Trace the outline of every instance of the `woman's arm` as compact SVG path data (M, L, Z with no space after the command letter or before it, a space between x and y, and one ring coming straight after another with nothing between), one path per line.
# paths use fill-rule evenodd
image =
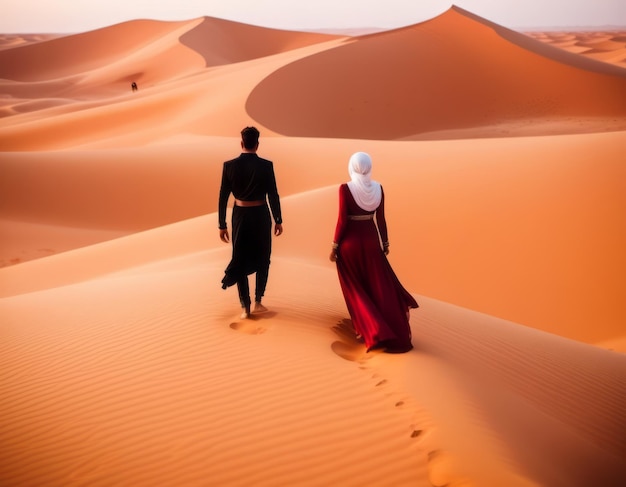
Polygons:
M388 233L385 215L384 202L385 199L383 190L381 186L381 202L379 206L376 211L376 217L377 225L380 237L383 244L383 249L385 254L389 254L389 246Z
M338 249L344 233L347 221L347 209L345 191L348 189L346 184L342 184L339 189L339 207L338 216L330 258L332 262L336 262Z

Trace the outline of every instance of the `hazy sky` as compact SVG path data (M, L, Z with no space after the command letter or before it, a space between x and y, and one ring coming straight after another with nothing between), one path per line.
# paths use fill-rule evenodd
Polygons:
M391 28L409 25L429 19L447 10L453 3L445 0L315 0L311 2L294 0L0 0L0 33L54 33L83 32L133 19L188 20L203 16L210 16L263 26L284 29L302 29L372 27ZM509 28L596 26L626 26L626 0L455 0L456 5Z

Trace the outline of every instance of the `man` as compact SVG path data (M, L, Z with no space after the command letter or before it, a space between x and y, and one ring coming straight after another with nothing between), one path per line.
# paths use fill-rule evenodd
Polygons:
M220 239L227 244L231 240L226 223L226 210L229 197L232 192L235 199L232 216L232 259L226 269L222 284L223 290L237 283L240 302L243 309L242 318L249 318L251 310L251 301L249 288L248 275L256 272L255 312L262 312L268 310L261 304L268 278L272 238L272 225L270 209L275 222L274 235L279 236L283 232L280 202L272 162L261 158L257 154L260 132L254 127L245 127L241 133L241 141L242 153L236 158L224 163L218 206L218 212Z

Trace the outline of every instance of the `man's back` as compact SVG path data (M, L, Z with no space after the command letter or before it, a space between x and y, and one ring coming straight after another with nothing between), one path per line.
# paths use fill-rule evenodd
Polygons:
M263 201L268 200L273 215L277 223L282 223L280 201L272 162L259 157L256 153L243 152L239 157L224 163L218 210L220 228L226 228L225 220L227 202L231 192L237 200L246 201Z
M224 163L224 171L226 176L230 182L230 189L236 199L247 201L260 200L264 200L266 195L276 191L275 181L273 177L273 162L260 158L257 154L243 153L237 158Z

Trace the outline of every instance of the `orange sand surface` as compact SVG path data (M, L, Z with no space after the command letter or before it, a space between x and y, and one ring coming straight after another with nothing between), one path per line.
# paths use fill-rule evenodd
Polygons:
M0 35L0 486L175 486L626 486L626 286L626 76L623 33L516 33L453 6L438 18L405 28L354 37L273 30L208 17L178 22L139 20L73 36ZM347 159L358 150L372 154L375 178L385 187L392 267L421 305L410 317L415 349L404 356L365 351L354 338L334 266L327 260L336 220L338 185L347 180ZM222 162L239 154L239 131L248 124L261 129L260 155L274 161L282 201L285 233L274 240L265 312L240 321L236 289L221 290L220 282L232 250L218 239L216 210Z
M570 52L580 54L584 56L617 65L626 69L626 30L613 30L609 31L594 32L596 31L548 32L536 31L528 32L527 35L541 41L563 49Z

